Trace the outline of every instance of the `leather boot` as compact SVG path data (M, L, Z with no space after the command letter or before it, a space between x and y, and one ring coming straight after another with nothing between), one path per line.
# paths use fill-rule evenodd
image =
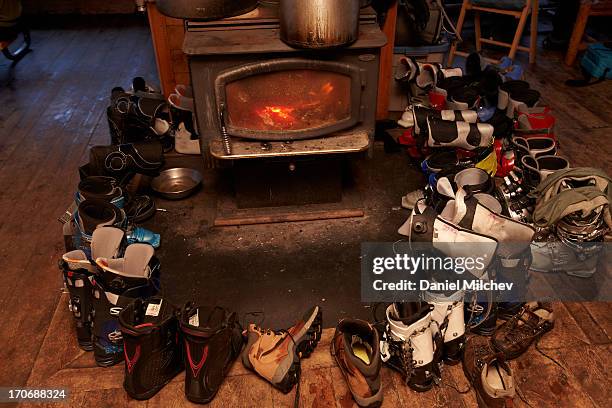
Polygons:
M369 322L357 319L342 319L337 325L331 345L330 351L342 373L355 402L361 407L372 408L379 407L383 400L383 391L380 374L382 364L379 347L380 343L378 333Z
M492 346L488 338L475 335L470 337L466 340L463 362L464 373L476 392L478 408L511 408L513 405L513 399L516 393L514 377L510 367L506 362L502 353L498 353Z
M310 356L321 337L322 312L318 305L309 309L295 325L285 330L266 329L250 324L247 330L247 344L242 353L242 361L245 367L255 372L284 393L288 393L300 379L300 359Z

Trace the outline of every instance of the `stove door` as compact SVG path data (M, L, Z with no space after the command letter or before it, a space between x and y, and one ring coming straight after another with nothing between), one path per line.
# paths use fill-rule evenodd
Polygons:
M352 127L361 121L361 98L365 80L359 68L350 64L304 59L280 59L250 64L222 72L216 79L216 93L218 108L223 111L224 124L229 135L258 140L297 140L323 136L329 133Z

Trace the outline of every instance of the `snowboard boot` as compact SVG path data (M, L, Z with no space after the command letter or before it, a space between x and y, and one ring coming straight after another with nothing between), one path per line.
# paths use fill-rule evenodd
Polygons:
M482 123L453 122L427 117L428 133L428 138L427 145L430 147L458 147L470 151L480 147L486 148L492 145L493 141L493 128L490 124Z
M442 337L443 349L443 359L446 364L455 365L461 361L465 336L464 305L464 294L462 290L448 295L442 293L428 292L424 292L423 299L433 306L432 314L432 318L437 324L439 332Z
M93 233L98 227L111 226L124 228L127 220L124 211L107 201L100 199L89 199L83 201L79 204L74 216L73 222L75 227L73 237L74 247L83 251L89 257L91 254L91 245Z
M76 326L76 333L79 346L86 351L93 350L91 326L92 314L92 302L91 298L93 288L91 280L98 270L95 264L82 250L73 250L63 255L59 265L62 272L65 285L69 293L69 309L72 313ZM100 228L93 232L92 236L91 249L92 256L114 257L119 254L124 236L123 231L111 227L106 228Z
M114 177L100 176L90 176L83 179L79 182L77 191L75 197L75 201L78 206L84 200L98 199L106 201L114 205L119 208L123 208L125 201L124 193Z
M408 386L414 390L420 392L428 391L440 377L440 371L439 367L441 350L436 348L434 340L435 331L432 325L432 306L426 303L412 302L405 303L393 303L386 308L387 327L381 342L381 350L382 360L391 368L399 372Z
M466 377L473 387L476 393L478 408L509 408L513 407L513 399L516 393L514 380L512 371L510 367L506 362L502 353L498 353L492 346L488 338L475 335L470 337L466 340L463 362L463 367Z
M185 343L185 395L189 401L202 404L212 401L230 369L232 364L239 354L243 344L243 338L236 314L220 307L199 307L188 302L182 309L180 321L180 329Z
M482 258L482 263L476 263L466 270L475 277L480 278L486 275L487 268L495 256L498 244L495 238L462 227L449 221L436 213L433 208L425 205L423 201L419 201L405 223L399 228L398 233L408 237L410 242L432 243L434 248L449 257L454 258L461 258L474 257L474 245L478 246L479 254Z
M175 309L168 301L160 297L154 297L146 300L136 299L119 313L119 322L123 340L125 364L124 388L130 397L140 400L148 400L183 370L183 363L182 348L179 342L178 329L178 322Z
M250 324L247 330L247 344L242 353L242 362L245 367L253 371L284 393L288 393L300 379L300 359L309 357L321 338L322 324L322 313L318 305L307 311L295 325L286 330L278 330L266 329Z
M92 279L93 287L93 327L94 355L96 362L99 366L110 366L118 363L123 360L123 343L118 318L120 311L135 299L152 297L158 292L159 282L159 262L155 256L153 247L146 244L132 244L126 248L123 258L109 258L97 257L96 262L100 272Z
M382 363L380 353L380 342L378 333L369 322L357 319L342 319L337 326L330 347L330 351L343 375L354 400L361 407L372 408L381 406L383 399L383 391L380 373Z

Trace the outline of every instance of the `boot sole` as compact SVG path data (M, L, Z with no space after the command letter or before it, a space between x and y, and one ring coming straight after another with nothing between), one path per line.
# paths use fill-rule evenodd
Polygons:
M317 346L321 337L322 329L322 311L319 309L311 324L303 336L299 339L295 339L296 345L293 351L293 361L289 369L283 378L279 383L273 385L284 393L290 392L291 390L299 380L299 373L301 368L300 359L309 357Z
M94 344L92 341L82 340L77 339L79 347L83 350L86 351L93 351L94 349Z

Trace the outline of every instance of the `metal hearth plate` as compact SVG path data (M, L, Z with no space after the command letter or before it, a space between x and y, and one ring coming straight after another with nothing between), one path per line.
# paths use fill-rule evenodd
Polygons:
M233 155L225 155L221 140L215 139L210 141L210 151L212 156L218 159L225 160L229 160L253 158L276 157L302 156L307 155L332 154L355 153L366 151L370 145L370 139L367 132L342 133L321 138L302 140L297 140L289 142L265 142L234 138L231 138Z

